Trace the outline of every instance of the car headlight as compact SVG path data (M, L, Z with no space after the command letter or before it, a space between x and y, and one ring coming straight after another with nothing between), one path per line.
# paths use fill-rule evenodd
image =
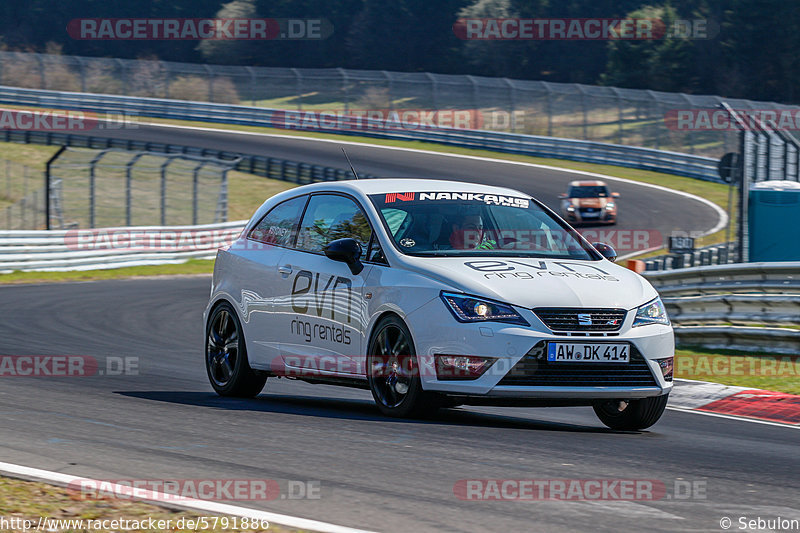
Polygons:
M509 305L481 298L445 292L441 292L441 297L458 322L485 322L492 321L529 326L527 321Z
M659 297L646 304L638 308L636 314L633 324L633 327L651 324L658 324L669 325L670 323L664 306L660 298Z
M566 210L569 212L573 212L575 211L575 207L571 205L566 208Z
M613 202L610 202L605 205L605 209L611 210L614 209L615 205Z

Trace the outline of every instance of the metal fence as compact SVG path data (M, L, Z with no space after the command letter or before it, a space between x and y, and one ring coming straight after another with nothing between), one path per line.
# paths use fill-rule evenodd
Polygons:
M341 117L334 125L295 123L294 117L301 112L223 104L113 95L104 95L0 86L0 103L55 109L78 109L111 117L110 121L103 121L104 128L113 129L137 125L131 116L141 116L269 127L286 128L288 120L293 123L290 129L359 136L440 143L447 145L550 158L554 158L643 169L720 182L716 159L684 153L615 144L504 132L443 127L410 128L406 127L386 127L386 121L352 116Z
M284 109L354 112L360 110L470 110L475 113L471 126L475 128L637 146L717 157L736 148L736 131L680 131L668 119L676 110L697 109L715 110L722 101L721 97L595 86L462 75L333 69L302 69L211 65L142 60L111 59L12 52L0 52L0 84L17 87L212 102ZM798 109L774 103L725 99L735 109Z
M59 152L48 164L47 180L49 196L44 204L49 220L48 229L87 228L144 225L158 221L159 225L202 224L218 223L227 221L227 174L238 161L151 152L108 149L84 149L67 147Z
M41 171L15 161L0 158L0 229L10 230L29 229L43 229L45 225L45 200L43 176Z

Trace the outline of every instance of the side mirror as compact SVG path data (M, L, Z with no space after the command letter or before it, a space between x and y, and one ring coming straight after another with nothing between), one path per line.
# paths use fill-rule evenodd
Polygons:
M621 195L617 192L612 192L611 195L613 198L617 198Z
M353 238L344 238L332 241L324 248L324 252L327 257L335 261L343 262L347 264L352 274L357 275L362 271L364 267L360 260L363 250L361 244Z
M612 262L615 262L617 258L617 253L614 248L607 244L598 242L592 243L592 244L597 251L606 259Z
M567 194L565 193L561 193L557 196L561 199L563 199L567 198Z

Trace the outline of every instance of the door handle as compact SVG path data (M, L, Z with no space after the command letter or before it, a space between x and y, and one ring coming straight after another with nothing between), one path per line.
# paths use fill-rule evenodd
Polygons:
M291 265L284 265L277 268L278 272L283 275L288 275L292 273L292 269Z

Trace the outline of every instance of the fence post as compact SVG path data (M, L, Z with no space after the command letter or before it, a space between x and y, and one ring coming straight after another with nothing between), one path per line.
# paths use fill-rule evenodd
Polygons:
M51 176L51 165L67 148L66 146L62 145L54 155L46 162L46 166L44 178L45 196L45 216L46 220L45 227L48 231L51 229L50 213L51 207L50 182ZM8 174L8 160L6 166Z
M108 151L104 150L94 157L90 163L90 172L89 179L90 177L89 188L90 228L95 228L96 200L96 192L95 187L96 177L95 173L96 165L99 161Z
M192 224L197 226L198 222L198 185L199 173L202 168L205 164L205 162L200 162L193 170L192 197Z
M337 70L342 78L342 89L344 96L344 111L347 115L349 108L349 94L348 83L349 79L347 73L343 68L339 67Z
M384 75L388 83L389 101L389 106L390 110L394 110L394 102L395 98L393 92L394 87L393 80L389 72L384 70L380 72Z
M165 153L165 162L160 167L160 226L166 226L166 174L167 168L175 156L169 156Z
M551 98L552 93L549 86L548 82L541 82L546 91L546 109L548 122L547 129L547 136L552 138L553 128L553 114Z
M588 133L587 126L588 114L586 102L586 95L582 85L580 84L575 84L580 92L581 96L581 102L583 122L582 126L583 140L588 140Z
M433 108L437 110L439 109L438 102L438 83L433 74L426 72L425 74L431 82L431 90L432 96Z
M208 77L208 91L207 102L214 102L213 80L214 76L213 72L210 67L206 64L203 65L207 73Z
M132 226L132 171L134 166L138 159L144 155L144 153L137 153L126 165L125 199L126 226Z
M516 132L516 117L515 113L516 103L516 95L515 88L512 82L507 78L503 78L503 79L509 87L510 113L510 118L509 123L511 128L511 132L514 133Z
M246 69L250 75L251 95L251 104L254 108L255 106L256 82L256 77L254 69L252 67L248 66Z
M297 102L297 107L298 111L302 111L302 76L299 71L295 68L290 68L291 72L295 75L296 88Z
M618 112L618 140L617 144L623 144L623 119L622 98L621 94L618 88L612 86L612 89L615 94L617 98Z
M86 83L86 79L85 64L84 60L80 57L76 55L77 64L78 62L79 67L81 82L81 92L87 92Z
M40 89L47 89L46 83L45 68L41 55L42 54L34 54L34 55L38 63L40 71Z

